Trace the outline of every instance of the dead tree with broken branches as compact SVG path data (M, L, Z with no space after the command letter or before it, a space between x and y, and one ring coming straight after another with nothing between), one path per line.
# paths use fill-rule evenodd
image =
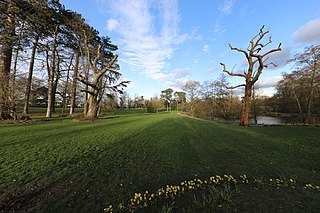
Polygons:
M259 33L252 38L247 49L242 49L234 47L230 44L229 45L230 49L243 53L245 56L248 64L248 68L242 73L234 73L233 71L229 71L224 63L220 63L223 68L223 72L227 73L228 75L233 76L241 77L245 79L245 83L235 86L229 88L234 89L240 87L244 87L244 96L242 102L242 108L240 121L240 125L244 126L248 126L249 115L250 111L250 103L252 95L253 86L258 80L264 68L266 68L271 65L276 66L273 62L268 62L269 56L270 54L281 50L281 42L278 47L267 51L262 51L266 46L272 43L271 36L267 42L263 43L263 39L269 32L269 30L265 30L263 25L259 31Z

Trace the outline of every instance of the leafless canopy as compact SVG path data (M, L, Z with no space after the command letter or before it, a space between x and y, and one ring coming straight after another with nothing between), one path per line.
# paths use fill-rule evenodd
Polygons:
M262 72L264 68L266 68L271 65L276 66L276 64L266 61L269 59L268 55L274 52L281 51L281 42L278 47L265 52L262 51L265 47L272 43L272 39L270 36L267 42L263 43L263 38L269 33L269 29L267 30L264 29L264 26L262 26L259 31L259 33L252 38L249 44L247 49L242 49L234 47L230 44L229 45L230 49L240 52L244 54L248 63L248 69L242 73L234 73L233 71L229 71L224 63L220 63L223 68L223 72L224 72L231 76L236 76L245 78L246 82L250 82L253 85L258 79ZM242 84L229 88L232 89L237 88L242 86L246 86L246 84ZM254 66L257 64L259 66Z

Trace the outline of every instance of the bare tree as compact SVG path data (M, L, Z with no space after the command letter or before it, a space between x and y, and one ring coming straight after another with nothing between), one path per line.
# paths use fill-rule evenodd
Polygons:
M302 86L302 90L299 91L304 91L305 100L306 106L306 115L303 123L311 123L312 112L312 108L315 97L316 88L319 87L320 67L320 45L313 45L306 47L303 53L296 54L292 60L289 61L294 62L298 69L294 72L298 77L300 81L300 85Z
M190 81L187 81L183 88L184 92L185 91L187 99L188 99L188 106L190 110L191 116L194 117L195 115L196 110L198 107L199 103L198 99L198 95L200 87L200 82L192 80L188 80Z
M223 68L223 72L227 73L228 75L233 76L241 77L245 79L245 83L235 86L228 88L233 89L240 87L245 87L244 91L245 93L243 99L242 109L240 121L240 125L244 126L248 126L249 115L250 109L250 102L252 94L252 90L254 85L259 78L264 68L266 68L271 65L276 66L274 63L268 61L269 58L268 55L277 51L281 51L281 42L278 47L265 52L259 53L267 46L273 42L270 36L268 42L263 43L262 39L269 33L269 30L264 31L264 25L260 29L259 33L252 38L247 49L246 50L234 47L230 43L229 45L230 49L243 53L245 55L248 65L247 71L245 71L242 73L234 73L233 71L229 71L224 63L220 63Z

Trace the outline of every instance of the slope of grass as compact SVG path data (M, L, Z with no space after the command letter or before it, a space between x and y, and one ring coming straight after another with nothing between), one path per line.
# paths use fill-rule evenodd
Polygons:
M320 145L319 140L320 134L319 127L288 126L258 127L243 128L238 126L196 120L170 113L158 114L132 114L124 113L120 115L114 115L105 117L94 122L76 122L70 119L54 119L46 123L29 125L0 125L0 195L0 205L3 211L12 210L51 212L101 212L108 202L121 202L130 198L136 192L148 190L154 190L167 184L175 184L187 179L199 177L204 179L216 174L231 174L236 175L245 174L257 177L284 177L297 179L301 184L310 182L319 184L320 176ZM313 208L319 208L320 199L310 195L314 202L308 203ZM253 192L249 190L248 199L252 199L256 197ZM288 196L289 201L294 201L295 194ZM280 193L279 197L283 197L284 193ZM248 209L256 207L248 205ZM265 197L257 192L258 196Z

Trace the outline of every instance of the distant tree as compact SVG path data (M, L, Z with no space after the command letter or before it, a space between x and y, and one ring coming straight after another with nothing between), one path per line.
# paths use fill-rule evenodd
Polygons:
M191 115L193 118L195 115L195 113L198 106L199 101L198 100L199 91L200 87L200 82L192 80L188 80L190 81L187 81L183 88L184 92L185 90L187 100Z
M176 107L177 111L182 110L184 109L184 105L186 102L186 94L185 92L181 92L180 90L180 92L176 91L174 94L174 99L176 102Z
M266 68L271 65L276 66L273 62L268 62L268 55L277 51L281 51L281 42L277 48L264 52L260 53L266 46L272 43L271 36L268 42L262 44L262 40L269 32L269 30L265 31L263 26L262 26L259 33L252 38L247 49L236 48L229 44L230 49L243 53L245 55L248 65L247 71L245 71L242 73L234 73L233 71L229 71L224 63L220 63L223 68L223 72L224 72L231 76L236 76L241 77L245 79L245 83L230 88L235 89L233 88L244 87L244 93L242 109L240 121L240 125L244 126L248 126L248 122L250 109L250 103L252 96L252 90L254 85L258 80L264 68Z
M33 72L35 63L36 51L39 46L39 40L43 39L47 36L49 36L50 17L48 16L50 8L48 6L48 2L44 0L40 0L36 2L30 1L28 15L25 16L27 21L25 29L26 35L25 42L32 46L31 49L31 53L28 71L28 82L25 89L25 97L23 111L24 114L28 114L29 105L31 92L31 85L33 76Z
M216 99L216 95L217 91L216 90L216 86L215 81L212 80L208 80L201 83L199 94L200 92L200 96L203 102L202 107L203 108L202 111L205 111L205 117L209 119L213 119L218 116L217 106Z
M123 94L121 94L119 98L120 100L119 99L120 108L121 110L125 110L123 109L125 108L128 101L129 97L127 93L128 92L123 92Z
M168 113L169 109L170 107L171 109L172 96L173 90L170 88L166 89L161 91L161 98L164 102Z
M291 62L294 62L296 66L296 71L295 69L294 74L299 82L300 86L302 86L302 90L299 90L304 92L303 97L304 95L304 102L306 103L305 110L305 114L304 123L310 123L312 114L312 108L314 101L316 92L320 85L320 45L312 45L307 47L306 47L303 53L299 53L295 55Z
M223 72L218 78L218 79L213 82L214 86L215 102L215 104L217 108L217 112L219 117L227 118L229 113L229 111L231 108L230 99L232 96L232 91L228 90L229 84L227 77Z
M157 97L152 97L148 102L147 108L147 112L154 113L158 113L158 110L161 108L162 104L162 100Z

